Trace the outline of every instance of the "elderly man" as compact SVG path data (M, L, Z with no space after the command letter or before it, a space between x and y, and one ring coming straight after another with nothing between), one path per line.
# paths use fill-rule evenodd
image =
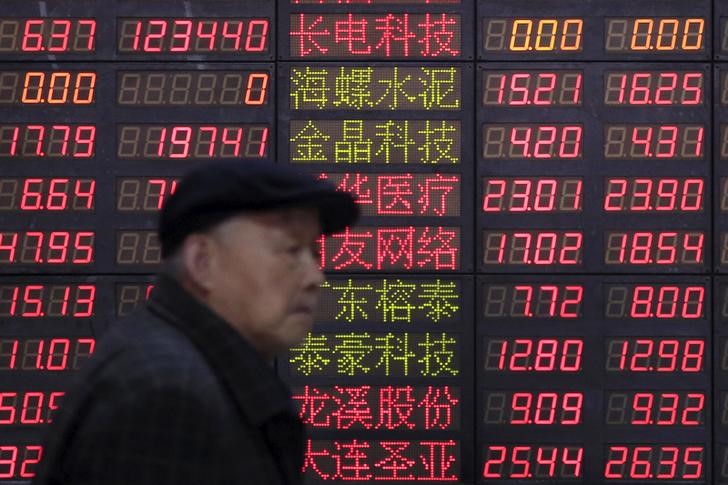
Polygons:
M312 327L319 286L324 279L316 256L317 238L353 224L359 212L351 195L336 191L332 185L271 164L239 163L213 163L190 172L162 210L159 229L165 266L146 308L110 328L78 385L68 396L50 431L36 484L228 484L299 484L302 461L303 431L284 384L276 377L270 358L300 341Z

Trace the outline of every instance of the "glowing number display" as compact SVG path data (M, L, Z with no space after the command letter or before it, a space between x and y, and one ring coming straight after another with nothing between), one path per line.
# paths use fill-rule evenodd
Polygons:
M580 265L582 261L583 235L582 231L483 231L483 265Z
M642 213L665 212L671 213L678 212L702 212L703 208L705 192L705 180L701 178L607 178L605 182L603 209L608 212L621 212Z
M543 372L566 373L579 373L582 369L584 348L584 340L577 338L492 338L485 341L484 364L483 369L487 372Z
M346 229L342 232L320 239L320 266L324 269L338 271L389 271L393 270L422 271L432 270L441 271L454 271L460 268L461 237L460 239L460 227L431 226L404 226L384 227L358 226Z
M459 120L399 120L346 119L342 120L291 120L289 144L291 163L303 164L312 163L354 164L364 163L385 164L450 164L462 162L461 149L461 124Z
M301 420L312 429L350 430L457 430L460 426L460 416L461 410L460 389L445 385L433 385L422 387L408 385L394 386L306 386L292 388L292 398L296 403ZM405 405L412 411L408 413L398 413ZM355 406L356 412L351 412L351 406Z
M66 71L27 71L23 72L11 71L0 71L0 105L91 105L95 103L95 97L97 77L96 72Z
M321 173L318 178L328 180L334 184L338 190L352 193L357 199L362 216L410 216L433 217L452 217L460 215L460 174L418 174L397 172L385 174L379 173Z
M496 391L484 393L485 408L483 412L485 424L534 425L562 425L567 426L581 424L582 418L583 394L579 392L523 392Z
M529 19L507 18L485 18L483 29L483 44L485 51L500 52L551 52L569 53L578 52L583 49L583 42L584 20L579 18L568 19L558 18Z
M291 110L378 110L390 111L394 110L411 111L458 111L462 109L463 86L462 67L448 66L422 66L418 67L398 66L336 66L307 65L291 68L288 88L289 105Z
M117 233L116 252L116 265L158 265L161 261L161 245L156 231L120 231Z
M486 160L491 159L581 159L584 130L581 125L550 124L483 124L483 144L482 155Z
M651 478L677 480L687 480L698 481L703 478L705 457L705 448L701 446L689 446L681 445L615 445L609 446L605 459L604 478L610 480L642 480Z
M703 106L704 96L705 73L700 72L670 71L624 71L620 72L608 72L604 74L604 104L608 106L644 106L648 105L663 106L679 105L684 106Z
M117 104L121 106L261 106L268 104L270 76L269 72L206 71L118 71L117 76Z
M617 391L606 394L605 417L605 424L612 426L700 426L704 425L706 398L705 394L701 392L651 392Z
M0 339L0 372L45 372L52 373L64 371L74 371L79 369L94 352L96 342L95 338L49 338L30 339L8 338Z
M547 444L539 445L524 444L512 445L487 445L484 455L484 465L482 471L482 477L488 479L574 479L582 476L582 463L584 455L584 448L580 446L551 445Z
M270 45L270 24L268 19L242 18L217 19L211 18L125 18L118 21L117 49L121 53L167 53L176 54L199 53L267 53Z
M654 51L663 52L691 53L705 51L706 23L705 18L684 18L615 18L605 19L605 52L610 53Z
M41 445L31 444L24 445L2 444L0 447L0 466L4 467L0 473L0 478L14 480L28 480L34 477L36 470L39 465L43 452L43 448Z
M530 106L537 107L578 106L582 105L583 71L532 71L483 71L483 89L482 102L484 106Z
M270 132L270 127L263 125L240 125L202 124L158 125L148 124L146 125L119 125L117 129L118 144L116 156L120 159L147 159L156 160L234 158L263 158L267 154Z
M0 178L0 212L5 211L37 212L42 211L79 211L86 212L94 210L96 183L95 179L58 177L60 178Z
M519 318L576 319L580 318L584 293L584 289L582 285L522 284L518 285L488 284L483 287L483 294L485 298L483 317L487 319L496 318Z
M95 46L97 24L95 19L65 18L6 18L0 18L0 53L40 53L44 54L85 53L93 53Z
M703 263L705 248L705 236L704 232L668 231L606 231L605 236L604 262L608 265L624 264L631 265L697 265Z
M583 180L579 178L562 178L489 178L484 180L484 186L482 212L494 212L521 213L530 212L536 213L563 212L572 213L581 211L583 200Z
M121 212L156 212L160 210L165 200L174 193L177 185L177 178L126 177L119 177L116 181L116 209Z
M60 231L0 231L0 264L39 265L88 265L94 261L94 251L95 233L91 231Z
M93 318L96 293L96 286L92 284L72 284L56 285L34 284L24 284L22 285L0 285L0 317L9 318L61 318L65 317L76 318Z
M461 16L457 14L441 13L399 13L365 14L346 13L338 14L323 13L317 14L298 13L290 15L290 27L289 32L291 58L365 58L436 59L440 58L451 59L461 57Z
M701 125L694 125L676 124L672 125L634 124L604 124L604 157L608 159L627 160L652 159L676 159L697 160L704 158L705 136L705 127Z
M646 372L663 373L694 373L703 372L704 368L705 340L701 339L669 338L620 338L605 340L606 354L605 371L618 373L633 372L642 373Z
M609 285L605 287L606 292L604 316L608 318L647 319L704 319L706 289L702 286L668 285Z
M87 159L93 157L95 152L96 130L96 125L76 125L39 123L14 125L4 124L0 125L0 159L33 158Z
M53 415L59 408L63 400L64 392L54 391L43 391L9 392L0 392L0 426L27 426L49 424L53 421Z

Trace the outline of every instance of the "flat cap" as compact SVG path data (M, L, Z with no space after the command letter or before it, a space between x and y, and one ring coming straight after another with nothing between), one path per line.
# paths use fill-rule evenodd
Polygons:
M241 212L291 207L318 207L323 234L328 234L342 230L355 222L359 214L358 206L350 193L338 191L331 183L295 171L290 167L269 162L238 162L213 162L198 166L186 174L178 184L174 194L168 198L161 211L159 221L159 234L163 256L171 255L189 234L206 230Z

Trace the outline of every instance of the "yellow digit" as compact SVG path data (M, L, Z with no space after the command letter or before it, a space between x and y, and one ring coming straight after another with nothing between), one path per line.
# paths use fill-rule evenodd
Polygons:
M535 49L539 51L547 51L554 50L556 38L556 33L558 29L558 21L554 19L544 19L539 21L535 45ZM542 40L544 37L548 39L548 44L542 46ZM547 32L544 32L544 27L548 27Z
M677 37L679 26L679 21L676 19L661 19L659 25L656 49L659 50L674 50L677 43ZM664 45L663 42L664 37L668 37L670 41L669 45ZM665 33L666 27L670 28Z
M96 82L96 73L92 72L82 72L77 74L75 85L73 100L73 104L90 104L93 102Z
M639 51L646 50L650 48L654 24L654 19L635 19L630 49ZM641 44L637 43L640 39L644 42ZM643 27L646 27L646 33L643 28Z
M44 85L45 73L41 72L28 72L25 77L23 93L22 94L21 102L27 104L36 104L42 102L42 88ZM28 94L34 90L34 97Z
M71 74L67 72L58 72L51 75L48 92L48 104L62 104L66 102L68 96L68 92L70 84ZM56 86L56 79L62 79L62 86ZM58 100L55 96L60 91L61 96Z
M520 19L513 22L510 46L510 51L525 51L530 49L530 39L532 31L533 23L531 20L522 20ZM518 42L522 42L522 44L518 46ZM525 32L522 31L525 26Z
M581 44L583 28L583 19L569 19L564 21L563 32L560 48L563 51L572 51L581 50Z
M683 50L699 50L702 48L705 22L703 18L694 18L686 20L684 32L681 46ZM695 38L691 44L691 37Z

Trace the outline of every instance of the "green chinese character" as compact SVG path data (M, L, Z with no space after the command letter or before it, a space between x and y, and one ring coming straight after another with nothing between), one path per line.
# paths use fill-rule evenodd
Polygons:
M455 349L447 348L457 344L457 340L443 332L439 338L432 339L429 332L425 334L425 340L417 345L424 350L424 355L416 361L423 365L420 371L423 376L432 376L447 375L454 376L459 375L459 370L452 367L455 356Z
M291 160L303 162L327 162L329 161L324 150L324 143L328 141L331 137L324 133L316 126L312 120L309 120L296 134L291 137L289 141L291 145ZM299 124L292 121L291 128L293 131L295 125Z
M362 110L373 106L371 89L372 83L372 75L375 69L371 67L359 67L353 68L341 67L335 79L335 97L333 103L335 106L349 109Z
M408 333L396 335L392 333L388 333L383 336L375 338L375 349L381 351L381 355L374 367L378 368L382 367L386 376L392 375L392 367L394 363L400 363L402 371L398 376L409 376L409 361L417 355L409 349Z
M342 141L335 142L335 163L369 163L371 160L371 155L372 141L363 139L364 127L364 120L343 120L342 131Z
M417 297L425 301L417 309L426 310L425 315L433 322L438 323L444 318L452 318L460 309L458 304L459 300L459 296L456 292L457 289L455 281L442 282L439 278L433 282L423 283L420 286L421 293Z
M364 374L369 373L370 368L363 365L362 362L372 351L372 345L368 343L370 336L367 332L358 334L353 332L348 334L336 334L335 338L339 341L335 344L333 352L339 356L337 360L337 372L344 375L353 376L359 373Z
M388 279L383 279L381 288L374 290L380 295L375 308L382 310L382 322L390 322L403 321L407 323L412 323L412 311L417 308L412 302L414 293L416 289L416 285L412 283L406 283L398 279L394 283L390 283Z
M415 146L416 142L409 135L409 120L404 120L397 122L390 120L375 125L375 134L379 148L375 153L376 156L383 156L385 163L389 163L393 161L398 161L402 163L409 163L409 159L410 147ZM399 158L393 159L393 150L400 150Z
M424 142L416 149L422 154L421 162L435 164L443 162L458 163L458 157L451 153L455 143L455 138L459 130L455 125L445 120L436 121L430 120L425 120L423 129L419 130L418 133L424 135ZM447 135L452 133L452 137Z
M420 91L419 96L422 100L423 107L428 110L453 109L460 109L461 104L460 99L456 96L457 92L457 82L459 81L456 67L443 68L423 67L421 69L425 76L419 78L420 82L424 85L424 89Z
M303 375L310 376L316 371L324 371L326 366L332 361L325 356L330 352L326 335L315 335L308 333L304 340L297 346L290 349L290 353L289 364L296 366L296 370Z
M350 277L343 285L337 286L331 286L331 290L341 293L336 302L341 305L341 309L334 319L339 320L345 320L350 323L358 318L368 320L369 316L365 310L365 306L368 301L366 297L361 296L361 293L370 292L374 289L370 284L366 284L359 286L355 286L353 281Z
M328 94L330 89L327 85L327 76L328 72L326 68L315 69L307 65L304 69L296 68L291 68L290 81L290 91L291 101L293 109L323 109L327 107L328 101Z
M384 103L385 107L391 110L397 110L400 106L400 97L412 104L416 100L416 96L412 96L405 91L404 86L412 77L408 75L400 80L398 67L394 67L392 76L378 80L378 83L383 85L386 87L385 91L378 99L373 102L373 106L378 106ZM385 103L385 98L391 98L391 100Z

